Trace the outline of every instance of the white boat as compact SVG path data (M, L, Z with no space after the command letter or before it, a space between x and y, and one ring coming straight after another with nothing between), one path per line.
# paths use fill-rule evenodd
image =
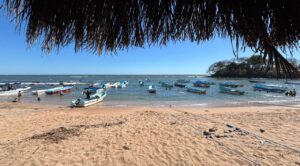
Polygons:
M144 86L144 82L143 81L139 81L139 85L142 86Z
M154 85L150 85L148 88L148 92L151 93L156 93L156 89Z
M71 107L86 107L100 102L103 101L106 96L107 95L105 91L103 92L104 91L100 92L100 91L96 93L92 95L91 95L89 99L87 98L79 98L75 100L74 99L71 103Z
M28 90L32 87L26 87L24 88L20 88L12 90L4 91L0 91L0 96L3 96L16 95L20 92L23 93L23 92Z
M112 87L110 88L120 88L121 87L120 82L116 82L110 86Z
M112 84L109 82L107 83L105 83L105 88L107 89L111 88Z
M65 82L61 81L60 84L61 85L66 86L70 86L81 85L85 85L88 83L78 82Z
M57 87L48 89L37 90L33 91L32 92L33 95L37 95L46 94L47 91L54 91L54 90L63 88L63 86L59 86L61 87Z

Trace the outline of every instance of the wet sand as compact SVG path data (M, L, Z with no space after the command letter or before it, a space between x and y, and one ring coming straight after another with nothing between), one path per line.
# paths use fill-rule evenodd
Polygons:
M253 165L257 164L264 165L300 165L300 108L295 107L275 106L245 107L210 108L148 107L143 106L127 107L103 107L99 105L86 108L75 109L66 107L37 104L13 103L0 103L0 165Z

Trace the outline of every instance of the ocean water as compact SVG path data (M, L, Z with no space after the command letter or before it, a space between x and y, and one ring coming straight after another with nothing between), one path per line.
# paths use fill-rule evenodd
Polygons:
M0 83L11 82L32 82L37 81L42 82L77 81L88 83L88 84L105 81L113 82L117 81L128 80L129 84L126 88L116 89L109 89L107 92L107 96L102 104L101 102L99 105L109 107L119 106L147 105L156 107L173 105L187 107L206 107L229 106L268 105L300 105L300 97L288 97L283 94L253 91L253 85L255 84L249 82L249 79L218 79L209 77L193 75L2 75L0 78ZM208 94L202 95L195 94L186 91L185 88L173 87L172 90L167 90L163 87L160 86L159 81L163 81L172 83L179 79L193 80L207 80L217 83L206 89ZM83 97L82 92L87 85L78 85L73 88L71 93L62 96L52 95L40 95L41 99L40 104L52 104L66 106L70 105L71 101L80 97ZM245 95L238 96L220 93L218 83L230 81L243 84L244 84L244 87L238 89L246 91ZM40 89L51 88L51 86L40 86L31 86L32 88L21 96L21 102L37 103L37 96L32 95L30 91ZM267 79L260 79L268 83L284 85L291 89L295 88L300 95L300 85L288 85L284 84L285 80ZM157 94L148 94L147 89L149 84L157 86ZM0 102L12 101L16 96L0 96ZM144 87L139 86L138 80L144 80L149 79L150 81L145 83Z

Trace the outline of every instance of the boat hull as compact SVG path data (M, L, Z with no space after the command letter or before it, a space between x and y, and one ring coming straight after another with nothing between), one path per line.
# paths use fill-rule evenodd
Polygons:
M206 90L204 90L196 88L191 87L187 87L187 91L190 92L200 94L206 94Z
M19 88L14 90L6 91L2 91L0 92L0 96L5 96L16 95L20 92L23 93L23 92L28 90L32 87L28 87L24 88Z
M186 87L186 84L182 83L175 83L174 86L181 87L182 88Z
M246 93L244 91L236 90L238 89L233 89L226 87L220 87L220 93L224 93L234 95L243 95Z
M72 88L74 87L65 87L60 89L50 90L46 91L46 94L49 95L54 95L59 94L70 93Z
M106 92L105 94L97 98L98 97L95 97L91 99L80 99L82 98L75 100L73 100L71 104L71 107L87 107L98 103L103 101L106 96Z
M256 84L253 86L254 91L262 91L269 92L278 93L282 93L286 92L287 88L285 87L278 86L272 85Z

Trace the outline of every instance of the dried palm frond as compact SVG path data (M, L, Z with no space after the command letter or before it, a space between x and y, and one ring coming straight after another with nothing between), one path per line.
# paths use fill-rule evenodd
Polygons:
M50 50L55 47L59 48L68 44L74 41L76 50L84 48L96 51L100 54L103 51L107 51L112 52L132 46L142 47L146 44L154 44L158 43L162 45L166 44L169 40L187 40L200 42L209 40L217 36L225 38L229 37L232 41L236 41L236 47L249 47L263 54L267 64L276 66L278 73L298 72L296 68L289 64L280 52L285 52L287 49L292 51L299 48L300 28L300 12L299 8L300 4L300 0L282 0L278 1L272 0L5 0L5 6L10 15L18 22L25 22L27 25L27 43L32 44L40 37L43 42L43 49Z

